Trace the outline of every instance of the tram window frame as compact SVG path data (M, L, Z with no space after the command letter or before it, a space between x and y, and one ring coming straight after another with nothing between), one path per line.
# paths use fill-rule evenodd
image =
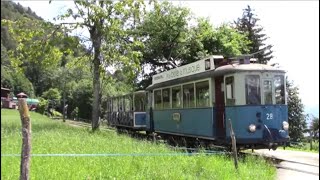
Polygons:
M122 96L120 96L121 97L118 97L119 102L118 100L119 103L118 104L118 110L119 112L123 112L124 110L124 100Z
M210 91L210 84L209 80L205 80L203 81L199 81L195 83L195 87L196 97L195 96L196 102L196 106L197 108L210 107L210 98L211 100ZM204 93L208 93L207 97L205 98L207 99L200 99L199 95L201 94L198 93L200 88L204 88L202 87L207 87L205 91L208 91ZM198 89L199 85L200 84L204 84L204 83L207 85L199 88Z
M134 97L134 111L139 112L144 112L146 108L145 106L146 102L145 103L146 99L145 97L147 96L144 94L135 94Z
M170 102L171 96L171 88L163 88L162 91L162 103L163 109L171 109L171 100ZM166 93L166 97L165 95Z
M263 79L263 98L264 104L268 104L267 105L273 104L274 100L273 102L273 83L272 79ZM269 82L267 85L266 82Z
M127 112L131 111L131 102L130 104L131 100L129 94L128 96L124 96L124 108L125 112Z
M119 101L118 103L118 98L113 98L112 103L113 101L113 107L112 111L114 112L118 112L118 107Z
M252 74L250 74L245 76L245 85L246 103L248 105L261 105L261 80L260 75ZM258 84L257 82L254 83L256 83L255 86L249 86L248 80L249 78L252 79L254 78L256 82L258 80ZM255 92L252 91L254 90ZM250 93L249 91L250 89Z
M112 105L111 107L111 99L108 99L107 101L107 105L106 106L107 112L112 112L111 109Z
M235 105L235 97L234 92L235 94L234 89L235 85L234 84L234 76L229 76L225 78L225 90L226 104L227 106L231 106Z
M153 93L154 97L154 108L155 110L159 110L163 109L162 102L162 91L161 89L157 89L156 91L155 89ZM159 97L159 94L156 93L160 92L160 95ZM159 101L160 100L160 103L158 103ZM160 97L160 99L158 98Z
M286 104L285 89L286 91L285 86L284 75L275 75L273 81L274 88L275 104ZM276 78L279 77L280 77L280 99L281 97L280 102L278 96L277 98L277 93L278 87L276 85Z
M182 86L180 85L176 86L172 86L171 89L171 104L172 109L177 109L182 108L183 103L182 94ZM178 90L177 93L176 92L175 90ZM179 94L178 96L177 96L178 92ZM174 97L175 95L175 99Z
M196 106L195 100L196 98L195 83L190 83L182 85L182 89L183 91L182 96L183 96L182 100L183 104L183 108L195 108ZM188 90L190 92L191 89L192 91L193 92L188 94L191 95L188 97L191 97L191 100L187 100L187 99L186 95L185 90Z

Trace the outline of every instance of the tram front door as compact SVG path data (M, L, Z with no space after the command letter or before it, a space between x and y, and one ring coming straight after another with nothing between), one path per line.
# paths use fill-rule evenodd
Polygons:
M218 76L220 77L215 77L215 104L216 120L215 124L216 130L215 128L216 136L219 138L225 138L226 131L225 126L224 116L225 112L224 93L222 86L223 88L223 76Z

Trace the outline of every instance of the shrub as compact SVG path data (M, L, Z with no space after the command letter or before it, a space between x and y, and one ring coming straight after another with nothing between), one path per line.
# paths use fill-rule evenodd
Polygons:
M53 117L62 117L62 114L59 112L55 110L52 110L52 113Z
M36 109L36 112L39 112L40 114L44 114L46 110L48 107L48 100L44 100L46 99L40 97L39 99L39 103Z
M71 113L71 115L73 119L77 119L78 120L79 109L77 106Z

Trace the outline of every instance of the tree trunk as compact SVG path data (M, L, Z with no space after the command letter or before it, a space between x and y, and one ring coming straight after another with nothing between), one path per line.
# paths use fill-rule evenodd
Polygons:
M92 114L92 130L94 131L98 129L99 127L100 106L100 73L101 55L100 57L101 49L101 36L97 35L98 33L95 31L91 33L91 36L93 44L94 49L93 70L93 95Z
M28 180L29 178L30 165L31 147L31 122L30 120L28 107L26 101L27 100L23 98L19 98L19 110L21 119L22 127L22 146L21 155L20 174L20 180Z

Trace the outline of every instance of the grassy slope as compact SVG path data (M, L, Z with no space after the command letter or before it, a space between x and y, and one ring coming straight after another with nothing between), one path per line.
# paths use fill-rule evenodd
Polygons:
M264 162L264 160L249 157L244 161L240 161L238 174L234 169L233 160L223 156L215 156L200 155L198 156L133 156L109 157L32 157L31 166L31 179L135 179L231 179L274 179L276 170L270 165ZM156 145L149 142L133 139L122 135L118 135L112 131L103 131L92 133L89 129L73 127L64 124L35 113L31 113L32 125L32 154L59 154L64 153L68 154L75 153L83 154L108 153L173 153L174 151L169 149L163 144ZM1 110L1 154L19 154L21 151L21 126L18 111L14 110ZM1 179L19 179L20 157L1 157Z

